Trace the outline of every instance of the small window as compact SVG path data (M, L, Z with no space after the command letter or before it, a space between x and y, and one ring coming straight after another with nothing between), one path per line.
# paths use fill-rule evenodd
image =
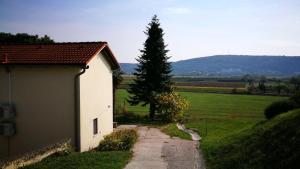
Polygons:
M2 125L0 125L0 135L3 135L4 133L4 126Z
M0 107L0 118L3 118L4 116L4 111L2 107Z
M93 121L93 133L94 135L98 134L98 120L96 117Z

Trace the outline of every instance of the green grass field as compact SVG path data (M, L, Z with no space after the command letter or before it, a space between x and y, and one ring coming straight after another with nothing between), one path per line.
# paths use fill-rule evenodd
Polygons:
M179 93L188 100L190 104L189 109L186 114L187 118L186 127L194 129L198 131L202 137L201 147L205 154L214 149L214 147L219 145L221 140L226 137L229 137L243 130L251 127L264 119L263 110L264 112L265 107L274 101L284 99L284 97L272 96L241 95L225 94L199 93L195 92L181 92ZM126 102L127 111L140 115L147 115L148 111L148 107L136 106L131 106ZM127 91L123 89L117 90L117 105L121 108L128 95ZM168 128L172 130L172 126Z
M286 97L270 96L241 95L225 94L220 94L188 92L180 92L180 94L186 98L189 102L189 109L187 115L189 121L197 121L209 118L218 119L228 119L232 120L239 119L246 119L255 121L260 120L264 118L263 111L266 106L274 101L284 99ZM130 105L125 101L128 97L127 91L123 89L119 89L117 92L117 101L116 105L118 109L122 109L124 104L125 104L127 111L132 112L139 115L148 115L148 107L143 107L139 105L135 106Z

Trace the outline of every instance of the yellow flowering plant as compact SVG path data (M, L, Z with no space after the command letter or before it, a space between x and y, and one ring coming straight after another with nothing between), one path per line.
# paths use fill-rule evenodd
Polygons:
M188 107L188 101L184 98L178 93L174 92L169 92L171 93L163 93L157 96L159 97L157 98L158 104L158 111L160 114L163 120L167 122L181 122L184 118L184 114Z

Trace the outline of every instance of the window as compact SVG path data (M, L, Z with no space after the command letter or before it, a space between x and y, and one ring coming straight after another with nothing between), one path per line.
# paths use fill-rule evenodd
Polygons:
M4 133L4 125L0 125L0 135L3 135Z
M2 107L0 107L0 118L3 118L4 116L4 111Z
M98 120L96 117L93 121L93 133L94 135L98 134Z

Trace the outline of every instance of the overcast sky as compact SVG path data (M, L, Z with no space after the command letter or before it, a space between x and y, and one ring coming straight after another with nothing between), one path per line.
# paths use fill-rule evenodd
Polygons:
M146 37L143 32L154 14L157 14L165 33L165 41L168 45L169 55L172 56L171 61L184 60L184 59L221 54L267 55L300 55L300 0L84 0L80 1L70 0L0 0L0 32L5 32L16 33L20 32L43 35L46 34L53 38L56 42L83 41L107 41L115 54L119 62L136 62L135 59L139 54L139 49L142 49Z

